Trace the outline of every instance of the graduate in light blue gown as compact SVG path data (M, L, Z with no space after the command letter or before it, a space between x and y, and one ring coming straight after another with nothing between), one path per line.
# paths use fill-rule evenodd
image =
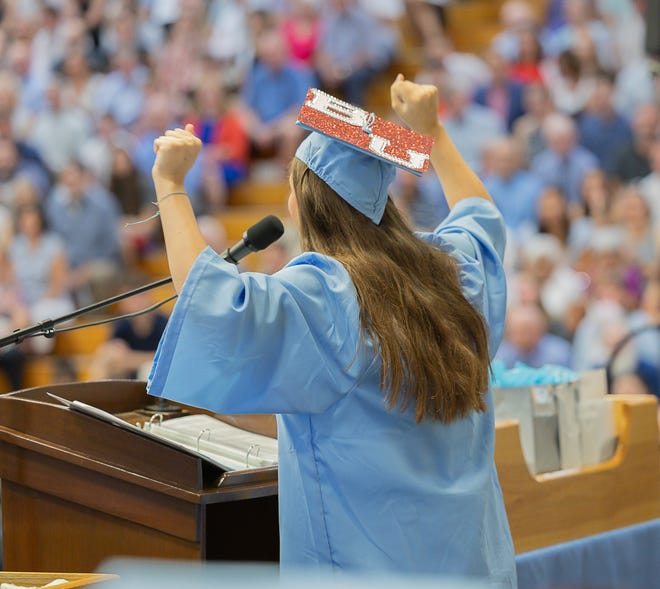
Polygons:
M278 424L281 569L298 567L480 577L505 588L516 586L513 548L494 462L494 417L488 382L489 361L500 343L505 315L506 292L502 261L506 237L502 219L479 179L468 167L437 120L437 88L413 84L399 76L392 86L393 109L413 130L435 138L431 159L452 212L433 233L413 234L386 194L395 172L391 165L315 132L302 142L292 164L289 210L300 231L304 252L276 274L242 273L205 245L182 184L200 148L191 128L169 131L154 142L157 155L153 173L172 278L179 297L159 347L149 381L149 393L221 413L276 413Z

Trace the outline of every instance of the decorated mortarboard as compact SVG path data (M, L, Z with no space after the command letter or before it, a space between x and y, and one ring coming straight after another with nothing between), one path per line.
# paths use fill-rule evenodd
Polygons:
M395 175L394 165L420 175L428 168L433 139L409 130L336 98L315 88L310 88L296 123L313 132L300 144L295 156L304 163L349 204L376 223L380 223L388 199L388 187Z
M358 107L338 99L316 88L310 88L299 114L297 124L309 130L318 132L345 143L353 148L419 175L428 169L430 155L433 144L433 138L412 131Z

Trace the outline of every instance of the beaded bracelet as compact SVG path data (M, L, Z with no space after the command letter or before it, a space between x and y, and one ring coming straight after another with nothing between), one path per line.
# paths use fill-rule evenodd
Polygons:
M162 202L171 196L176 195L183 195L188 196L187 192L179 191L175 191L166 194L161 198L151 202L154 206L159 207ZM126 222L125 227L141 224L160 216L160 210L157 210L156 213L144 219L138 221L127 223Z

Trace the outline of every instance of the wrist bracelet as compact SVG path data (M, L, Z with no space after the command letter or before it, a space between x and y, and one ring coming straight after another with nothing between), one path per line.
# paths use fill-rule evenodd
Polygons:
M159 206L159 204L171 196L176 195L183 195L188 196L187 192L183 191L176 191L165 194L162 198L158 199L152 203L156 206Z
M151 202L154 206L159 207L160 203L171 196L176 195L183 195L188 196L187 192L179 191L175 191L166 194L161 198ZM160 210L157 210L156 213L144 219L138 221L126 223L124 226L127 227L144 223L153 219L160 216Z

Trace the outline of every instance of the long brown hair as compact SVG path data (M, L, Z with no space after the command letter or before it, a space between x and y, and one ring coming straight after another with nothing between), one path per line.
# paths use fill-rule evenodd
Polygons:
M291 168L293 186L297 200L303 249L330 255L345 266L354 284L360 309L360 320L363 333L371 337L382 358L381 385L390 409L397 407L402 411L413 403L417 422L427 418L448 423L473 411L484 411L486 407L483 396L488 387L489 363L487 331L481 315L470 305L461 292L457 265L451 256L416 237L407 225L392 202L388 202L379 226L355 210L298 159L294 159Z

